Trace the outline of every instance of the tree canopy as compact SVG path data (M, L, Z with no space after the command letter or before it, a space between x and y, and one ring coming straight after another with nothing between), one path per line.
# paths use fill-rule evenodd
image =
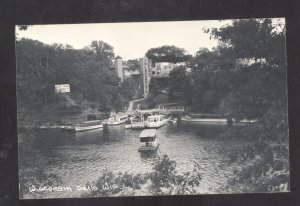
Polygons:
M84 100L93 101L98 102L100 107L121 107L120 103L122 98L124 98L119 85L119 80L115 72L110 69L114 55L113 48L108 44L102 41L93 41L87 48L77 50L68 45L55 44L49 45L36 41L28 39L21 39L16 42L17 72L18 102L26 104L37 104L44 105L51 104L55 99L54 84L70 84L72 97L76 99L79 103Z
M171 62L175 63L180 62L184 62L192 58L192 56L186 53L186 50L182 48L179 48L175 46L173 46L165 45L160 47L154 48L152 48L147 51L145 55L147 58L151 59L155 62Z

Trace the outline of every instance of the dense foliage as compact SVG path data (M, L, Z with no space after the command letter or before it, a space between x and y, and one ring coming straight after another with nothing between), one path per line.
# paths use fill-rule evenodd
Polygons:
M186 63L192 70L191 74L184 74L183 70L175 69L170 73L169 85L170 91L194 91L189 93L187 106L193 111L213 113L223 113L231 115L241 119L246 118L260 118L271 109L277 108L286 109L287 105L286 68L285 43L285 30L280 22L276 22L269 19L257 20L253 19L251 20L233 20L231 24L218 29L208 30L212 37L219 40L219 45L211 51L205 48L200 48L194 57ZM186 82L190 82L189 86Z
M222 136L224 138L233 137L246 139L256 142L252 145L242 148L238 151L229 151L233 154L230 160L232 164L238 163L242 164L247 160L248 164L236 171L236 177L230 181L228 191L247 192L288 191L289 185L288 127L287 108L287 92L285 42L285 28L282 20L260 19L251 19L249 20L235 20L221 28L205 31L213 37L219 40L218 46L211 51L202 47L187 64L192 70L191 74L185 73L181 70L174 70L170 73L169 86L170 90L183 91L186 96L186 105L191 111L206 113L219 113L234 117L238 120L245 119L252 119L259 120L255 123L244 127L233 127L227 130Z
M67 45L66 46L59 44L47 45L38 41L27 39L22 39L16 41L17 71L18 103L22 105L49 105L57 100L54 90L54 84L70 84L72 97L79 104L84 100L97 102L99 107L105 108L110 107L120 108L123 96L117 75L111 68L114 55L113 48L103 41L94 41L84 49L77 50Z

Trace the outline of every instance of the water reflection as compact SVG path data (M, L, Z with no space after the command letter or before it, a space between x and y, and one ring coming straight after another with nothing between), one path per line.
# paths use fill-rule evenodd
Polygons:
M78 145L82 145L97 144L102 141L103 141L103 129L101 128L99 129L91 130L87 131L77 132L75 133L76 139L76 144Z
M34 146L38 149L44 151L50 150L51 148L59 146L68 145L72 145L76 144L75 133L73 132L66 131L62 131L50 129L47 129L43 130L39 130L35 132L36 137L37 137L34 142Z
M107 130L103 130L104 137L106 141L111 142L120 141L126 138L126 129L124 124L120 125L111 125L107 126Z
M157 158L161 157L159 155L159 151L157 150L153 150L155 151L140 151L139 154L140 152L140 157L144 160L142 161L147 161L152 160L156 158Z
M216 123L214 124L210 123L194 122L190 122L188 123L182 122L180 126L183 131L189 133L193 133L200 137L205 138L216 138L228 128L227 124L220 124Z

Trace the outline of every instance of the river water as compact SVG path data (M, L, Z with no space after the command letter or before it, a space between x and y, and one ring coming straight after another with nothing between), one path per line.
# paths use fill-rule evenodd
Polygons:
M226 185L228 179L232 177L234 168L225 163L228 157L227 151L247 143L237 139L223 139L218 136L227 129L227 126L217 125L203 125L193 123L179 124L168 123L157 130L158 137L160 144L157 152L150 155L145 155L137 151L140 145L139 138L140 130L125 129L125 125L112 126L108 126L108 131L104 134L102 129L76 133L68 132L61 132L50 130L39 130L37 138L34 143L34 147L51 159L47 166L43 171L47 173L53 173L59 176L62 180L62 185L74 187L95 181L101 174L103 170L108 170L116 172L140 173L144 173L152 171L153 165L160 159L158 158L165 154L172 160L176 161L177 165L176 170L180 173L191 171L196 166L202 177L199 189L199 194L204 194L223 193L219 190ZM51 192L43 192L42 198L80 197L80 192L65 193Z

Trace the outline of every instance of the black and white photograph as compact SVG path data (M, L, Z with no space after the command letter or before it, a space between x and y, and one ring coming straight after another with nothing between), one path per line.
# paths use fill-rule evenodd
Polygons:
M18 154L19 199L83 198L98 197L189 195L216 194L275 193L290 192L290 175L286 36L286 18L253 18L249 19L225 19L207 20L105 23L17 25L15 30Z

